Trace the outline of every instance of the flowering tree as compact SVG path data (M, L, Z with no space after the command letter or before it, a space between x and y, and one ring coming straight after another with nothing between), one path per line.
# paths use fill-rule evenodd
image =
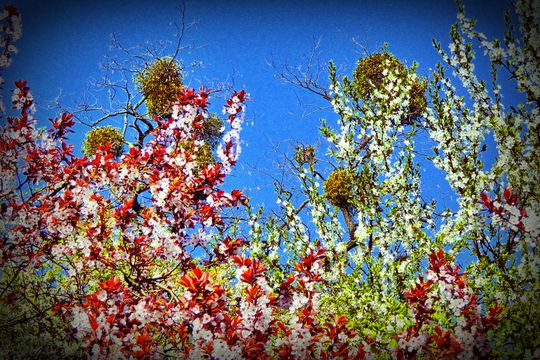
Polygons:
M359 61L352 78L339 79L331 63L328 97L338 118L337 129L325 123L320 130L330 143L329 155L336 167L326 178L320 174L317 150L310 146L298 147L294 164L305 197L297 207L285 188L277 188L284 217L262 217L264 210L249 207L247 197L239 190L225 191L222 187L240 152L240 133L247 93L235 90L225 102L223 128L209 110L211 91L189 89L181 83L174 61L162 58L140 73L141 104L150 97L154 118L137 117L147 128L135 126L137 135L125 153L123 133L106 127L87 135L84 157L76 157L67 139L75 120L68 112L52 120L49 130L37 128L34 103L27 82L18 80L12 98L13 115L0 132L0 210L1 216L0 351L4 357L183 358L305 358L342 359L379 357L416 358L490 357L504 354L538 356L538 309L534 306L538 285L539 195L534 185L538 180L538 105L537 27L530 27L526 1L517 6L524 44L508 30L504 47L476 32L461 7L449 55L436 45L448 67L453 68L471 97L471 105L457 95L441 64L429 85L387 51ZM438 150L432 158L459 196L458 209L436 218L434 204L422 201L418 163L414 158L415 140L422 131L432 136ZM495 86L498 66L506 67L518 81L518 91L524 91L528 102L505 112L497 87L491 94L473 74L473 53L462 34L478 39L491 59ZM15 52L12 43L20 37L20 15L8 6L4 14L4 54ZM500 154L491 170L484 169L480 160L485 133L492 131ZM152 78L175 85L174 99L168 92L147 93L161 86L147 86ZM247 228L226 215L240 207L251 217ZM473 258L464 273L454 262L463 253ZM520 156L524 164L516 168L510 159ZM163 67L167 76L152 76Z
M309 250L316 237L328 251L324 277L329 282L320 295L320 317L345 314L350 328L374 340L372 347L395 350L395 356L485 356L488 343L492 356L539 357L538 286L539 195L537 183L539 179L538 46L538 2L519 1L513 18L508 14L504 39L491 41L474 29L474 21L466 17L460 2L458 20L451 30L452 42L446 52L438 42L433 43L443 59L430 80L423 79L385 50L359 60L352 76L339 78L334 64L329 65L329 86L317 83L317 74L286 68L280 77L328 100L337 116L336 125L323 121L320 131L330 145L326 154L310 145L299 146L289 162L302 190L295 192L277 183L280 214L267 217L262 209L252 211L251 250L260 257L275 263L284 247L291 260L274 273L277 279ZM448 183L458 197L454 209L437 210L435 200L425 199L420 182L420 169L429 161L444 172ZM498 78L508 74L515 80L517 93L522 94L523 103L504 106ZM444 249L447 259L465 259L466 273L458 275L458 269L445 266L444 275L435 270L433 252L439 247ZM485 52L491 67L491 82L479 81L474 72L475 49ZM488 331L466 314L473 307L486 324L498 317L500 324ZM417 161L422 149L415 143L427 138L433 142L432 154ZM485 146L496 147L494 165L485 166ZM418 274L425 270L425 257L430 257L427 278L418 282ZM456 89L447 73L452 73L462 86ZM444 285L446 280L461 283L458 287ZM472 290L456 290L466 283ZM440 348L434 354L432 344ZM517 32L511 25L518 22Z

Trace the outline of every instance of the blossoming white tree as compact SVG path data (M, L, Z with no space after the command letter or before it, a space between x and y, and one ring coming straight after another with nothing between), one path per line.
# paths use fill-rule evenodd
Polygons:
M538 256L540 198L537 185L540 176L539 131L539 3L532 1L519 1L514 14L508 13L504 40L491 40L474 29L474 21L466 17L462 4L458 3L458 20L451 30L452 42L446 52L438 42L434 44L442 59L427 87L427 104L421 97L424 81L385 50L359 60L353 76L339 79L334 64L329 67L330 83L328 89L315 81L316 76L286 68L281 77L329 100L337 117L336 127L323 122L321 132L330 145L326 154L311 146L299 146L291 162L302 191L291 197L291 191L278 184L278 195L283 215L264 218L262 209L252 213L254 252L268 261L274 260L282 247L291 255L291 263L304 254L316 237L330 253L323 277L331 284L320 293L320 311L324 314L347 314L350 326L360 333L375 339L375 347L396 349L399 356L429 355L433 333L446 336L450 356L480 355L488 342L493 354L531 357L540 355L537 333L540 328L537 302L539 261ZM421 260L438 247L444 248L451 259L467 259L468 284L477 294L473 299L438 282L440 295L429 300L416 313L428 310L429 318L410 319L411 293L406 293L423 267ZM423 199L420 170L427 160L446 173L446 180L457 196L457 207L436 213L436 199ZM480 325L467 324L468 310L482 312L489 308L502 310L498 328L480 335ZM523 104L504 104L499 78L509 76L515 83L515 91L522 94ZM490 63L491 79L487 83L477 78L474 71L475 49L483 51ZM433 153L419 162L417 139L432 138ZM494 147L495 160L492 166L484 166L486 146ZM424 283L417 291L433 289L433 285ZM324 165L323 157L333 162L333 168ZM495 139L488 144L488 135ZM428 274L428 283L434 279Z

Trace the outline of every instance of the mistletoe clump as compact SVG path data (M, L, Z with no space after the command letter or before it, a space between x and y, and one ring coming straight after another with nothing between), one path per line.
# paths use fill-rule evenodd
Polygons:
M409 94L409 106L407 118L402 119L402 122L409 122L418 118L424 111L427 105L425 94L426 88L426 82L422 81L415 77L409 78L414 72L409 69L394 56L387 52L382 53L377 53L360 59L357 64L354 74L354 81L355 89L359 98L364 101L368 100L372 97L375 90L381 91L386 86L391 73L398 78L396 80L405 86L408 82L410 87ZM400 95L399 92L396 94L392 94L391 99L392 100Z
M203 121L200 131L200 138L206 142L209 146L209 148L214 149L218 143L222 133L221 131L224 125L224 120L218 117L217 115L213 114Z
M324 183L324 193L326 198L331 204L341 208L346 208L352 201L354 196L353 189L353 185L354 177L350 172L344 169L342 169L333 171Z
M215 163L216 159L214 152L222 137L222 130L224 126L224 120L220 118L216 115L212 114L205 119L201 119L197 126L198 130L195 136L197 140L202 141L202 144L198 146L195 152L196 170L201 171L204 167Z
M199 146L197 151L196 152L196 169L200 171L201 170L206 166L215 163L216 160L211 148L211 146L207 143L202 144L204 145Z
M171 114L172 105L177 99L177 95L183 87L182 80L182 75L178 63L171 58L166 57L155 60L151 65L145 67L138 75L135 80L146 99L146 106L149 113L158 116L164 116Z
M91 157L98 151L99 147L104 146L108 143L112 144L109 151L116 156L120 156L123 151L123 145L125 141L124 137L118 129L108 126L95 128L90 131L86 134L86 138L84 142L82 151L86 156Z

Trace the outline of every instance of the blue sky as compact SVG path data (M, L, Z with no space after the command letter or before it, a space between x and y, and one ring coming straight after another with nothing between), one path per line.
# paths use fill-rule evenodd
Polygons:
M242 136L244 144L237 171L233 174L230 185L244 189L255 203L275 204L271 176L280 177L276 164L280 155L274 152L276 145L282 151L291 151L297 141L313 143L318 139L319 118L327 118L331 123L335 116L329 111L316 111L307 105L326 105L321 99L291 85L280 83L276 78L276 72L268 64L271 60L297 65L305 63L304 56L309 53L315 40L320 40L321 60L326 64L330 59L343 68L343 75L351 72L362 51L351 39L361 41L372 52L379 50L384 42L389 43L389 50L408 65L417 60L420 74L429 75L429 70L440 60L431 43L435 37L446 47L449 41L449 31L456 18L456 6L452 0L432 1L311 1L186 1L186 23L195 23L186 33L183 43L194 47L180 53L179 58L183 64L197 63L201 65L187 72L185 81L190 87L222 81L233 82L237 89L244 88L252 95ZM27 79L38 106L37 117L45 124L47 118L57 116L53 106L55 99L60 98L64 105L73 107L87 90L88 82L103 75L100 65L106 57L119 54L110 49L110 33L116 33L119 40L128 47L161 40L174 40L175 29L173 22L179 22L180 1L67 1L17 1L13 3L23 15L23 36L17 44L19 51L6 75L6 89L17 79ZM506 1L491 2L465 1L468 16L478 19L478 28L488 34L498 36L502 33L503 10L511 5ZM444 206L452 204L451 193L440 174L425 179L426 191L439 199ZM70 139L78 153L87 128L79 126ZM120 126L119 120L111 125Z

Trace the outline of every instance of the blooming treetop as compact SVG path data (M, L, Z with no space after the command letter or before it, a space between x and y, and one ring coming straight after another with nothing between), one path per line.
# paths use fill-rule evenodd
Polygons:
M418 274L425 270L425 258L441 247L451 259L465 261L470 286L477 292L480 310L504 308L498 328L490 333L493 354L526 357L538 356L540 344L536 335L540 328L537 300L540 263L538 255L540 200L538 189L540 148L538 81L540 67L538 62L539 6L537 1L518 1L514 17L507 15L507 28L503 40L490 40L475 29L473 20L466 17L463 5L459 1L457 22L451 29L452 41L446 52L439 43L433 42L444 63L437 64L427 87L428 104L417 118L411 119L411 109L423 81L414 71L415 66L408 69L385 50L360 60L353 76L339 77L334 63L329 64L329 91L324 93L301 73L291 76L299 85L322 95L332 105L337 122L323 121L320 131L329 144L326 155L312 146L299 146L291 163L301 190L293 193L287 185L277 183L280 213L266 217L262 209L251 213L252 251L268 261L274 261L279 250L285 248L290 260L273 273L277 279L307 252L316 237L328 251L329 263L323 277L334 284L321 295L321 311L329 316L335 313L347 314L350 326L365 336L373 337L378 346L391 348L414 338L411 353L401 352L402 356L416 356L426 350L425 343L435 334L450 339L465 337L453 317L458 313L452 305L441 312L428 305L430 322L438 318L439 324L406 327L410 322L410 306L407 302L407 289L416 284ZM426 199L421 186L421 167L429 161L441 170L457 198L456 208L437 210L436 199ZM524 103L504 105L499 80L502 75L515 79L516 91L523 95ZM484 82L474 74L475 48L489 57L491 82ZM456 340L451 357L464 356L471 345ZM494 166L484 166L486 146L496 146ZM421 282L426 302L435 283L430 280ZM432 153L426 157L421 146L428 138L433 145ZM493 136L495 143L488 143L487 136ZM403 327L412 332L405 337Z

